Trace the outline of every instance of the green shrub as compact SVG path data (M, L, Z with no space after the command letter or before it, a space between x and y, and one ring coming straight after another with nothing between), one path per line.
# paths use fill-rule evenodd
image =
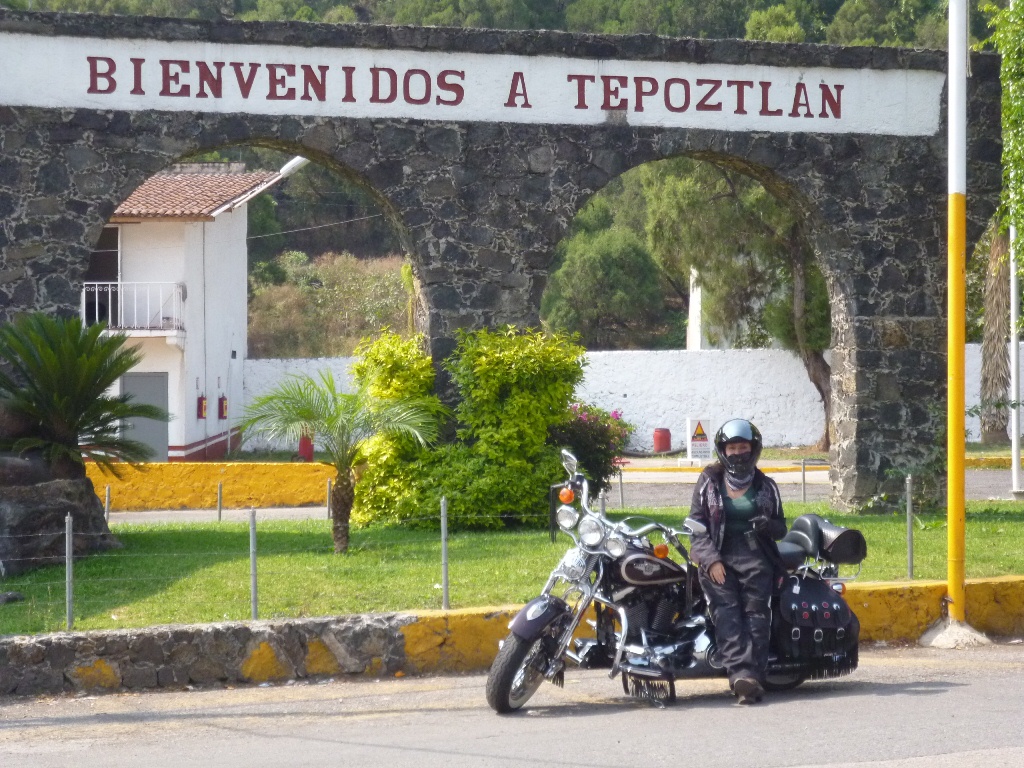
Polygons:
M401 522L406 512L405 501L416 495L418 478L422 471L416 463L428 452L411 436L378 435L368 441L362 452L352 519L357 524ZM424 350L423 335L403 338L385 328L376 339L364 339L356 349L357 360L352 367L353 376L358 386L366 386L374 397L385 399L406 399L424 402L438 419L445 418L447 411L432 393L435 373L431 359Z
M412 453L402 445L378 441L367 455L369 465L357 487L357 504L352 518L362 523L397 523L411 527L438 528L441 497L447 497L451 530L482 529L545 525L548 515L547 488L562 477L558 449L547 441L550 428L568 420L571 395L582 377L583 349L566 337L508 328L498 331L483 330L459 334L457 349L445 363L460 393L458 438L454 443ZM428 381L423 354L398 337L385 335L372 345L361 347L363 359L353 368L358 379L380 387L395 385L386 394L408 394Z
M548 487L564 476L557 449L548 445L530 461L520 458L510 457L500 462L483 455L472 446L458 442L442 446L426 454L414 467L417 477L417 494L406 496L396 505L395 518L408 527L434 529L439 527L441 498L448 498L448 530L488 530L524 527L542 527L548 523Z
M622 419L620 410L609 412L585 403L571 403L570 408L571 415L569 419L550 428L549 439L552 444L560 448L568 448L578 459L583 472L592 483L591 491L596 494L607 488L611 479L618 471L615 460L624 450L634 427Z
M459 332L457 349L445 364L459 390L461 400L455 412L461 425L460 437L471 442L479 453L500 462L516 458L530 459L544 451L550 427L566 418L573 392L582 379L584 349L563 335L531 331L519 331L510 326L495 332L484 329L471 333Z

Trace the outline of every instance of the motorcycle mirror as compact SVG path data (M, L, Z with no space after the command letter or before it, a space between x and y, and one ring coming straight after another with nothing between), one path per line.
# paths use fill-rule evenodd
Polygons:
M569 475L573 477L576 473L578 465L578 461L576 457L566 449L562 449L561 452L563 466Z
M707 528L701 523L695 520L691 517L687 517L684 521L684 528L691 534L703 534L707 532Z

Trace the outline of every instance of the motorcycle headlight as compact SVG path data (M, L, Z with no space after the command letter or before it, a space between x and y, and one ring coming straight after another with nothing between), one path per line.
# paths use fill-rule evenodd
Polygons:
M579 520L579 512L575 509L567 505L561 505L556 512L556 519L559 526L564 530L568 531L573 529Z
M605 543L605 549L607 550L608 554L615 558L622 557L625 553L627 548L626 541L620 536L616 534L612 534Z
M593 517L586 517L580 522L578 531L581 542L588 547L595 548L600 545L604 538L605 534L605 530L603 524Z

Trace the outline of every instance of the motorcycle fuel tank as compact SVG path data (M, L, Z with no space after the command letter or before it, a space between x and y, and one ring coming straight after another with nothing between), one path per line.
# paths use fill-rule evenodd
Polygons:
M619 562L619 574L624 581L630 584L641 585L666 584L683 581L687 575L685 569L673 561L665 558L659 558L646 551L629 549Z

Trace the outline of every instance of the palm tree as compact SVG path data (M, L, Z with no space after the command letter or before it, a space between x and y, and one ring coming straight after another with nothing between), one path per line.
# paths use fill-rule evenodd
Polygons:
M128 338L121 334L104 334L105 323L85 327L79 318L57 318L41 313L32 313L0 326L0 399L5 409L30 425L28 435L6 441L0 448L21 453L36 451L47 461L55 478L85 478L84 459L89 459L117 475L116 461L140 462L152 455L147 445L124 437L122 426L125 420L135 418L168 419L167 413L155 406L132 402L129 394L113 395L107 393L117 380L140 362L141 355L137 348L125 346Z
M367 440L377 434L410 435L424 446L437 437L437 421L426 404L418 400L387 400L372 397L365 387L351 393L342 393L330 371L322 371L317 380L308 375L291 376L273 390L255 400L246 410L242 428L243 432L257 431L273 439L281 439L294 443L304 435L318 440L338 473L330 499L334 548L336 553L346 553L349 543L349 524L354 498L355 479L353 469Z

